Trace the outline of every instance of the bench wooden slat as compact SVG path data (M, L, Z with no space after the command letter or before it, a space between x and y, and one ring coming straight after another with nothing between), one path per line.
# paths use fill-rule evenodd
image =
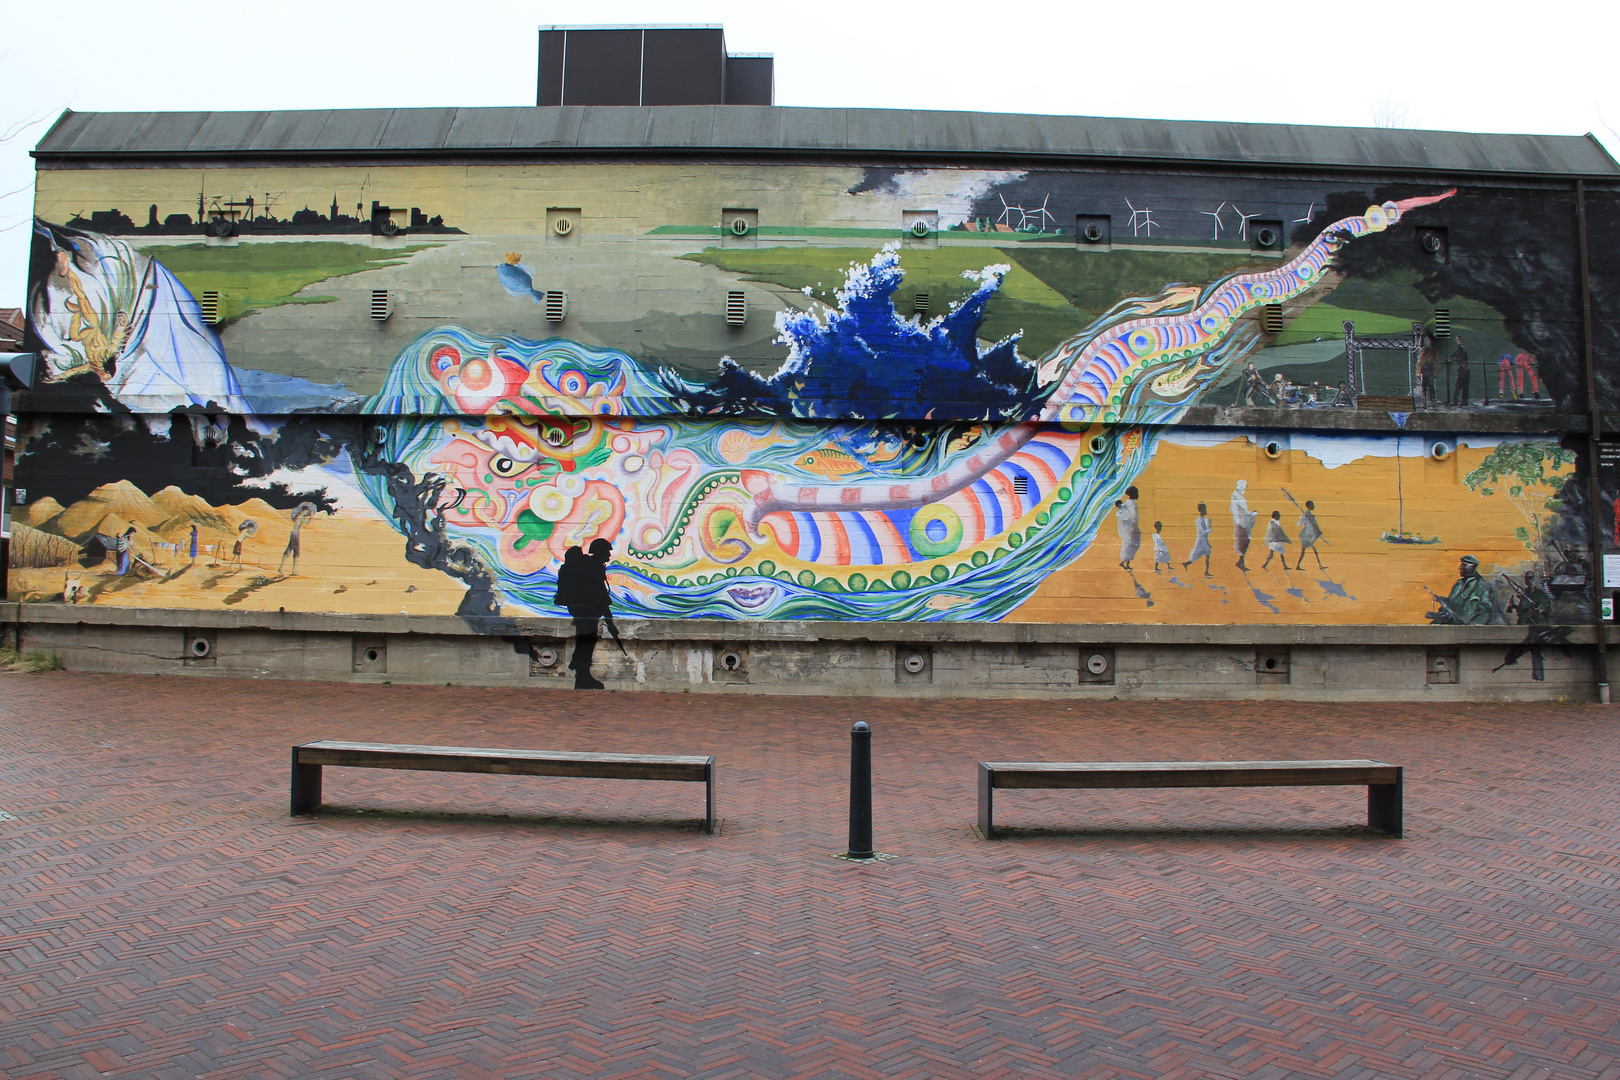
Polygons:
M992 785L998 788L1115 788L1378 785L1396 783L1398 767L1368 759L1308 761L1094 762L983 762L992 774Z
M1086 789L1285 786L1367 786L1369 825L1396 836L1402 835L1403 767L1368 759L1297 761L1101 762L980 762L978 788L980 830L987 839L997 838L994 822L994 789Z
M692 755L666 755L540 751L477 747L457 747L359 743L325 740L297 746L297 760L306 764L430 771L472 772L515 775L556 776L683 781L701 781L712 758Z
M543 751L519 749L388 744L322 740L293 746L291 757L291 813L296 815L315 811L322 801L322 766L537 776L560 776L619 779L703 782L705 786L704 830L712 834L716 825L714 791L714 760L712 756Z

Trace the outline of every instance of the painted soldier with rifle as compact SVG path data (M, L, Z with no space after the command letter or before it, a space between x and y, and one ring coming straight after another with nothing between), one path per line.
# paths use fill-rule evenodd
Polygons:
M1546 586L1537 582L1533 572L1525 572L1523 586L1505 574L1503 578L1515 595L1507 610L1516 613L1520 624L1532 627L1525 641L1515 644L1508 649L1503 661L1493 672L1517 663L1527 652L1532 662L1532 679L1544 682L1544 647L1557 646L1568 656L1569 628L1553 626L1553 598Z
M1490 584L1478 574L1478 561L1473 555L1465 555L1459 561L1459 577L1447 596L1443 597L1426 588L1439 606L1437 610L1426 614L1426 618L1439 625L1483 625L1491 623L1494 610L1494 597Z

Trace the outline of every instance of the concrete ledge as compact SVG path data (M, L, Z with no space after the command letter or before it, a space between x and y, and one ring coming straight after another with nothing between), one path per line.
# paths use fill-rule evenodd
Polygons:
M612 689L675 692L803 694L846 697L1368 701L1594 701L1592 627L1574 628L1572 648L1543 650L1544 679L1534 679L1531 655L1505 666L1510 647L1525 639L1525 627L1264 626L1167 626L934 623L788 623L675 620L626 622L624 652L603 640L592 669ZM4 632L20 631L23 648L55 652L69 670L382 683L569 687L572 622L533 617L503 623L504 634L477 634L460 618L6 604L0 610Z
M1409 412L1404 430L1398 427L1387 412L1370 409L1332 408L1283 408L1203 405L1190 408L1172 427L1246 428L1273 431L1349 431L1448 434L1489 433L1537 435L1555 439L1559 434L1584 434L1591 430L1590 418L1587 414L1565 413L1553 408L1531 412L1507 413L1446 408Z
M1422 626L1375 624L1315 625L1281 624L1174 624L1170 625L1046 623L731 621L712 619L678 620L617 620L626 641L809 642L823 641L1195 645L1509 645L1524 639L1525 626ZM25 627L49 625L121 626L133 628L254 629L312 633L470 637L508 636L483 634L458 617L127 607L10 602L0 605L0 621ZM512 617L512 636L560 638L572 637L572 622L562 617ZM1592 625L1570 626L1571 643L1592 644L1596 639Z

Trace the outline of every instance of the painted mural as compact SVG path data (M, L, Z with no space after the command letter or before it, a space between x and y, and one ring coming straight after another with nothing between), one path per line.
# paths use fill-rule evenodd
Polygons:
M571 549L612 544L605 578L615 611L632 618L1555 624L1582 620L1592 601L1575 453L1552 437L1402 434L1412 414L1452 409L1550 413L1578 405L1569 327L1534 308L1565 252L1546 243L1510 267L1467 268L1468 243L1506 196L1449 189L1343 192L1319 183L969 171L793 170L820 200L772 208L772 170L755 169L754 208L707 189L726 177L663 176L665 195L636 200L634 177L583 167L535 208L512 211L500 171L458 193L422 169L397 171L428 190L400 197L366 172L353 215L298 210L286 220L184 173L42 174L29 307L30 332L50 368L20 445L13 588L22 600L457 614L491 628L506 614L562 614L558 578ZM1308 434L1309 411L1370 411L1394 420L1392 433ZM111 210L82 213L83 200L121 182L151 207L144 227ZM1217 428L1199 410L1235 406L1276 409L1276 430ZM304 202L296 169L226 179ZM198 218L164 215L162 184L189 185ZM399 313L374 321L355 310L377 289ZM719 223L692 224L706 204Z

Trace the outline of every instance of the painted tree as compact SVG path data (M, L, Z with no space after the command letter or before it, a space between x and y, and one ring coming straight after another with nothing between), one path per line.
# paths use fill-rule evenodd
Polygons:
M1545 533L1543 515L1560 511L1564 503L1556 495L1562 485L1564 468L1576 462L1576 454L1555 443L1543 442L1503 442L1486 457L1478 467L1466 474L1464 481L1469 488L1487 497L1501 491L1525 518L1529 525L1516 528L1515 534L1533 553L1541 550Z

